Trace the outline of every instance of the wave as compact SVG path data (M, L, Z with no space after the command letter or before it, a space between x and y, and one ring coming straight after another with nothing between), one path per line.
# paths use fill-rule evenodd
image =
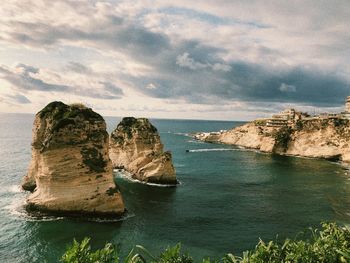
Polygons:
M242 149L226 148L209 148L207 149L199 149L187 150L187 152L194 152L192 153L199 152L213 152L228 151L235 151L240 150Z
M85 218L82 220L86 221L102 223L111 223L123 221L127 220L127 219L135 217L135 214L133 213L129 213L127 212L126 214L118 218L93 218Z
M190 143L199 144L205 144L205 142L197 140L189 140L186 142Z
M17 219L32 222L54 221L65 220L87 221L91 222L108 223L118 222L126 220L135 216L135 214L131 213L127 213L120 217L116 218L102 217L76 216L72 217L68 216L60 216L37 212L33 213L28 213L25 209L25 205L26 203L24 199L15 199L8 205L3 208L8 210L9 214L17 218Z
M23 192L23 191L20 185L11 185L7 187L6 188L6 192L13 193L18 193Z
M37 212L33 213L28 213L25 208L26 204L25 193L18 185L8 186L8 192L21 193L20 195L12 196L8 203L2 208L7 211L6 213L18 220L33 222L53 221L64 220L68 219L71 220L98 222L116 222L123 221L127 219L136 216L131 213L127 213L121 217L115 218L92 217L80 216L75 217L55 215L49 215L51 214Z
M4 207L5 210L8 210L9 214L17 218L18 219L22 219L22 220L35 222L36 221L55 221L64 219L64 217L53 216L47 215L39 215L41 216L36 215L32 215L28 213L25 209L25 207L26 203L25 198L21 197L22 198L18 198L12 199L11 203Z
M168 131L166 132L158 132L161 134L171 134L185 136L190 136L189 133L177 132Z
M189 134L187 133L175 132L172 134L177 135L189 137Z
M162 184L152 183L141 181L137 179L132 178L132 174L124 170L116 169L112 170L115 172L117 177L124 179L133 183L138 183L147 185L151 186L162 187L173 187L176 185L170 184ZM181 185L181 183L179 180L177 185Z

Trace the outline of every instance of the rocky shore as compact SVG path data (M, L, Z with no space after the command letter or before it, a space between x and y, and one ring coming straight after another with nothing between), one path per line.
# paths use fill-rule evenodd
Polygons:
M158 131L147 118L140 118L126 117L119 123L117 127L112 133L110 137L110 156L114 168L124 169L131 174L132 178L145 182L160 184L177 185L177 181L174 167L172 161L172 156L170 152L164 152L163 148Z
M195 139L208 142L228 144L253 149L259 150L263 152L285 155L320 158L336 161L350 162L350 122L348 119L336 118L310 118L305 120L299 119L290 125L274 126L268 126L265 121L254 121L232 129L227 131L207 133L198 133L193 135Z

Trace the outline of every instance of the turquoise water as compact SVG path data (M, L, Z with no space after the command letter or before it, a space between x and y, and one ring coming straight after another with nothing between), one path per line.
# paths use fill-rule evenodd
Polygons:
M118 222L101 222L73 219L64 219L51 218L36 220L28 217L20 208L27 194L20 191L18 187L30 161L30 146L33 115L0 114L0 262L56 262L73 238L81 239L86 236L92 237L92 246L98 247L107 242L113 242L120 245L124 253L136 244L141 244L155 252L167 246L182 242L184 248L196 257L207 256L217 258L228 252L240 253L244 250L253 248L259 239L273 239L277 234L281 237L292 237L309 226L317 226L322 220L334 220L345 223L350 223L349 215L350 209L350 184L348 171L338 164L320 160L286 157L248 151L228 146L195 142L184 134L196 131L210 131L229 128L241 124L237 122L224 122L177 120L152 120L159 130L166 149L172 150L174 162L181 185L175 188L153 187L116 178L125 200L130 215L126 220ZM118 124L119 118L105 118L110 130ZM185 150L194 150L187 154Z

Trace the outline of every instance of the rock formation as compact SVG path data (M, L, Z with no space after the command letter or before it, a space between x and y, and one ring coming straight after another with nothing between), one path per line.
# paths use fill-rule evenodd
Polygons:
M334 118L324 119L310 118L312 119L298 120L293 126L271 127L257 121L251 122L246 124L221 133L199 133L193 136L197 139L209 142L216 142L260 150L260 151L287 155L327 159L332 160L340 160L346 162L350 162L350 121L346 119Z
M116 215L121 215L125 209L121 195L113 179L112 165L108 153L108 146L109 140L105 122L101 116L90 109L78 104L72 105L67 105L61 102L52 102L36 115L33 128L32 157L28 173L23 181L22 188L33 191L27 199L27 209L55 213L71 214Z
M119 123L117 127L112 133L110 139L110 157L115 168L122 168L131 174L133 178L141 181L162 184L176 184L177 182L174 167L172 163L172 157L170 152L163 152L163 145L160 140L160 137L156 128L150 123L148 119L142 118L137 119L132 117L126 117Z

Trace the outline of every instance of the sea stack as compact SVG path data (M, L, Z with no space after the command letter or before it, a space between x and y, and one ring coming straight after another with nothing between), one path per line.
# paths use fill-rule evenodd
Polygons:
M73 215L89 214L99 216L115 216L123 214L125 209L122 197L113 179L112 163L109 158L108 149L109 139L104 119L91 109L80 104L68 105L61 102L52 102L36 114L33 128L32 157L28 173L24 179L22 186L25 190L33 191L27 200L27 210Z
M150 122L148 119L144 118L125 117L118 125L116 129L112 133L110 139L110 156L114 168L122 168L131 174L132 178L145 182L160 184L167 184L176 185L177 183L174 167L172 163L172 157L170 152L164 152L158 131Z

